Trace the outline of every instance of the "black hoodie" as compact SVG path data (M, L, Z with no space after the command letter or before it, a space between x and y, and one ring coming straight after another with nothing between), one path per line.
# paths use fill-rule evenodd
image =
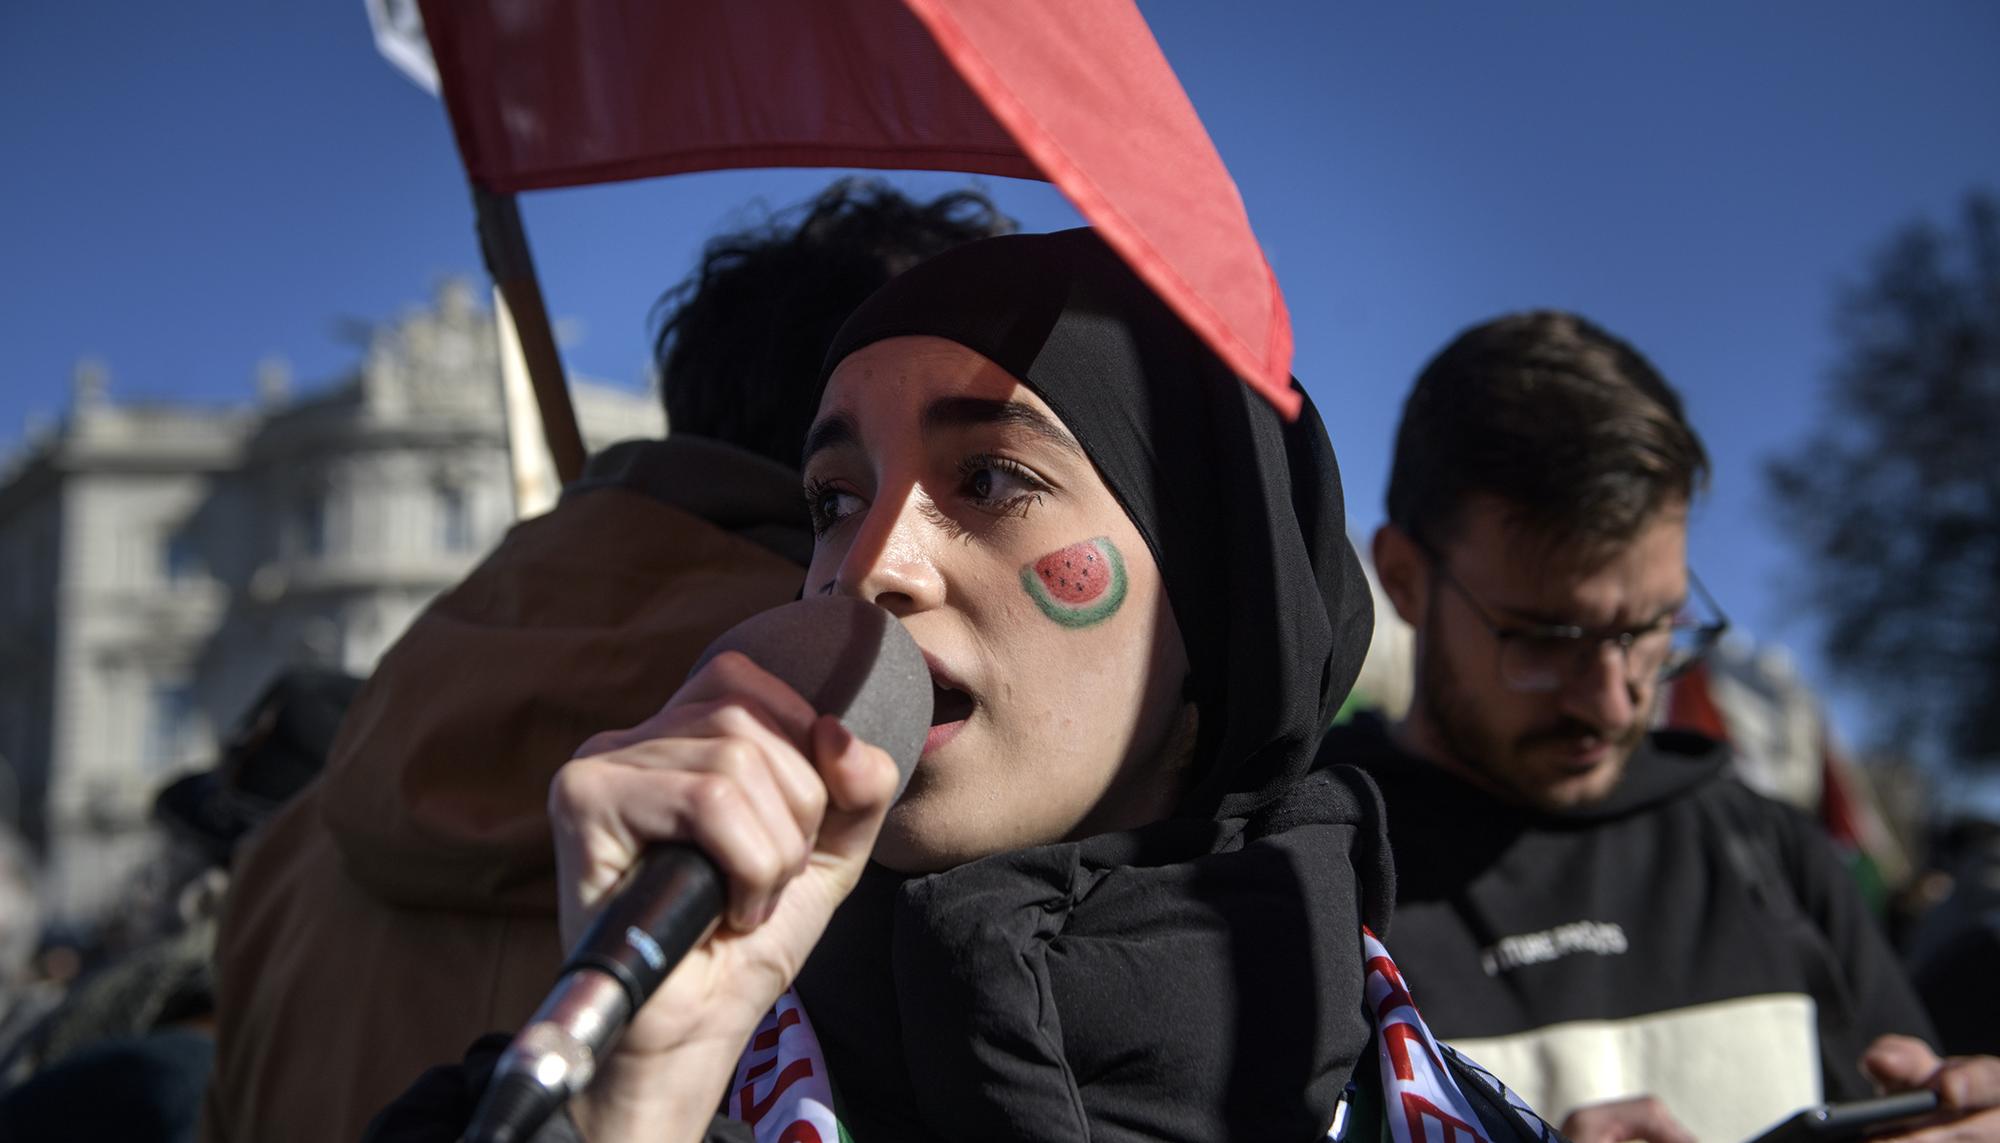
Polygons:
M1379 719L1365 717L1328 735L1321 757L1360 765L1378 781L1387 803L1398 898L1389 945L1433 1030L1509 1082L1543 1113L1557 1120L1580 1103L1651 1092L1703 1140L1741 1138L1818 1096L1839 1100L1873 1094L1856 1061L1872 1038L1891 1031L1929 1037L1930 1027L1888 947L1820 831L1804 815L1755 794L1729 774L1727 748L1693 734L1657 732L1633 755L1619 784L1604 801L1560 815L1519 808L1397 748Z

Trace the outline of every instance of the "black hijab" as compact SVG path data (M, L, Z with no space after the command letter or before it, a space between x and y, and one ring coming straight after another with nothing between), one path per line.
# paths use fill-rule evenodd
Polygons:
M1358 674L1372 631L1373 609L1362 572L1345 532L1341 484L1330 441L1309 398L1290 425L1225 367L1090 229L998 237L962 246L911 269L874 294L840 329L829 352L821 384L843 358L872 342L903 335L931 335L954 341L985 356L1039 394L1075 436L1152 550L1189 654L1192 694L1200 709L1199 779L1182 803L1184 815L1229 817L1263 804L1308 771L1318 740Z

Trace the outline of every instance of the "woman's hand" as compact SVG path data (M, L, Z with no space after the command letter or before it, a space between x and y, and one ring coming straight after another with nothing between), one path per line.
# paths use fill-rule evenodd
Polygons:
M551 789L563 941L573 947L644 847L667 840L694 844L713 860L726 878L728 903L718 931L684 958L636 1017L572 1111L592 1143L631 1138L658 1140L698 1139L710 1121L753 1028L802 966L835 909L856 884L897 786L896 767L884 752L857 739L831 716L819 716L797 692L738 653L723 653L706 665L656 714L635 728L596 735L558 773Z

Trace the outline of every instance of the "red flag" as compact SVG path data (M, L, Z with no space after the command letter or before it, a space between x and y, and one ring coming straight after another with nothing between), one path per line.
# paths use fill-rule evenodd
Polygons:
M715 0L667 5L651 0L421 0L445 101L466 167L476 185L504 193L726 168L785 166L952 170L1051 180L1156 292L1230 365L1288 417L1299 407L1288 381L1292 344L1288 314L1233 182L1132 0Z

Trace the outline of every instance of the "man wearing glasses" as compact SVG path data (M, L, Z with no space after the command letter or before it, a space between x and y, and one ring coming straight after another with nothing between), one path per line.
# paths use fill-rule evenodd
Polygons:
M1328 735L1323 760L1364 764L1386 793L1399 896L1389 945L1430 1025L1578 1139L1741 1140L1810 1103L1875 1095L1861 1057L1889 1088L1923 1086L1939 1065L1923 1043L1884 1034L1931 1038L1930 1023L1828 845L1804 817L1754 794L1731 776L1725 747L1694 736L1649 730L1660 686L1702 654L1727 624L1686 563L1687 515L1709 464L1673 390L1632 347L1573 314L1545 312L1508 316L1464 332L1426 367L1405 405L1374 562L1389 599L1415 630L1413 702L1396 725L1365 717Z

